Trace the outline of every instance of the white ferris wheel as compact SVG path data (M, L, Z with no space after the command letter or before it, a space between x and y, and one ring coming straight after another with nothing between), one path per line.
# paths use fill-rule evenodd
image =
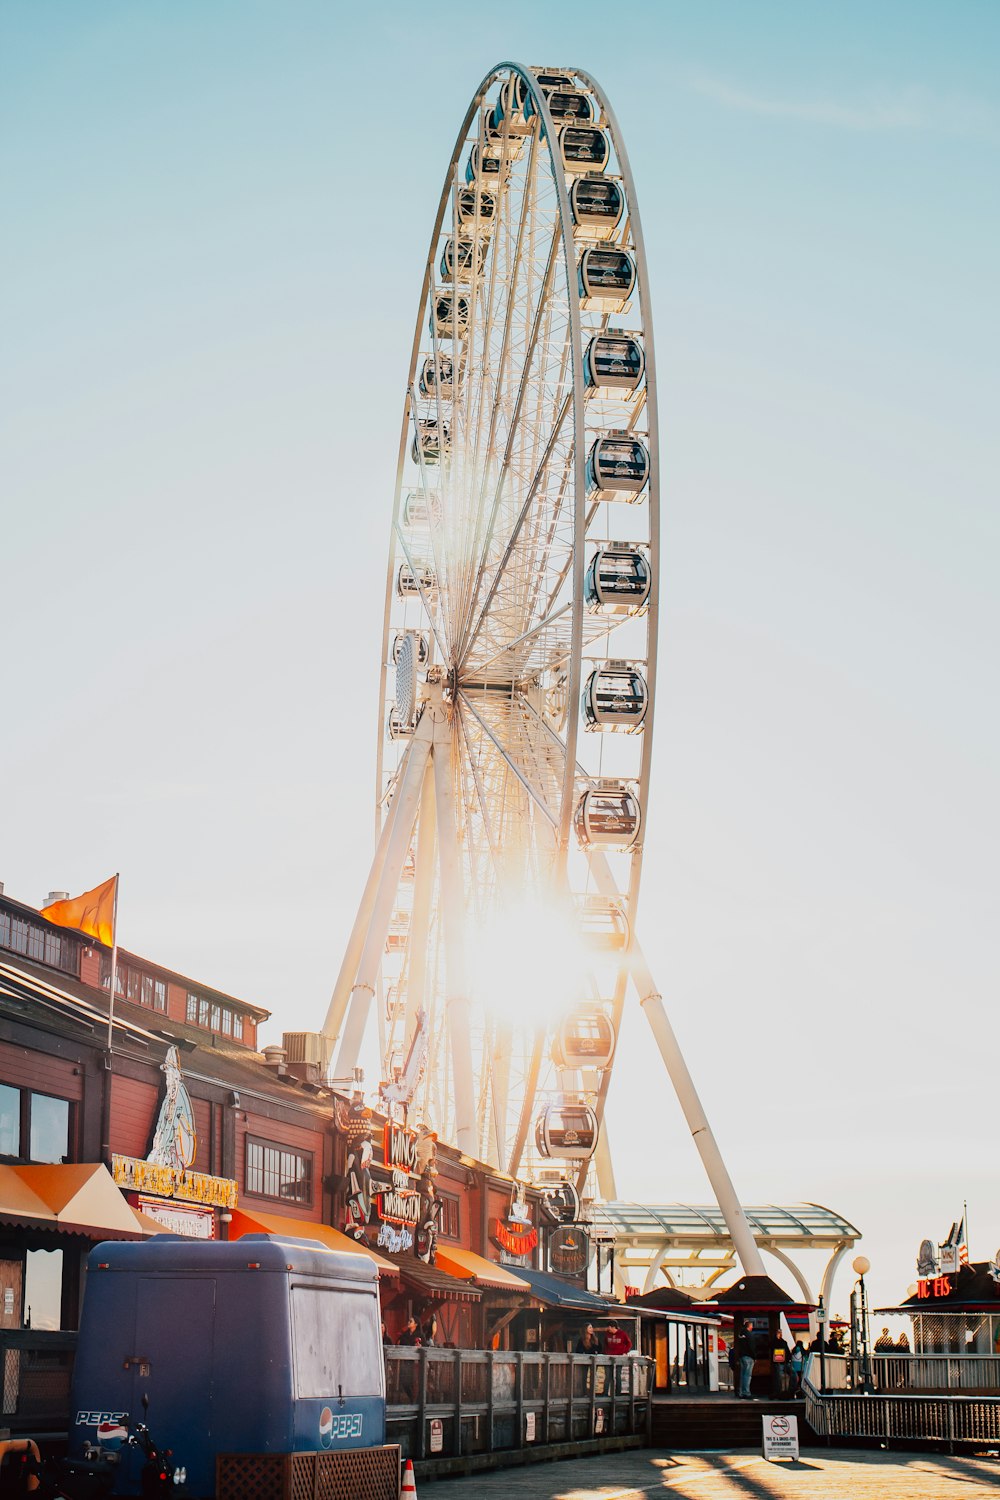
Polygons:
M367 1030L376 1027L384 1093L470 1155L520 1177L585 1176L595 1161L601 1196L615 1196L603 1116L630 975L659 1006L635 937L655 709L659 520L656 382L645 253L633 177L614 113L596 82L583 71L499 64L486 75L469 106L448 165L427 256L405 394L386 582L376 785L377 849L323 1030L339 1043L334 1072L344 1078L356 1066ZM683 1098L680 1055L666 1063Z

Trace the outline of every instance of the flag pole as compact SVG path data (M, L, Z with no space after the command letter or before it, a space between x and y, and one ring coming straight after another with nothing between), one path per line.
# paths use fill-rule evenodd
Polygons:
M117 935L118 895L120 872L116 872L115 879L113 916L112 925L112 949L107 1039L107 1049L110 1054L112 1047L112 1036L115 998L116 994L118 952Z

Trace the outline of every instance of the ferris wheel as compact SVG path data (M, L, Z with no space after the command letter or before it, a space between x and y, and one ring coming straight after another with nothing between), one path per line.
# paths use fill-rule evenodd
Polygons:
M377 850L323 1030L340 1042L334 1072L348 1076L375 1029L386 1101L398 1102L469 1154L511 1173L584 1176L595 1152L606 1195L614 1183L601 1129L625 997L640 881L655 707L659 526L656 384L645 255L632 173L614 114L594 79L581 71L500 64L485 77L469 106L448 165L425 268L404 401L385 595L376 786Z

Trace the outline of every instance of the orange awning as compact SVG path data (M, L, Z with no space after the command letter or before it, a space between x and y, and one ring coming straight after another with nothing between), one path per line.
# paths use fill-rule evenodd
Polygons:
M316 1240L328 1249L349 1253L364 1254L376 1263L380 1275L399 1276L399 1270L394 1264L331 1226L254 1209L237 1209L232 1212L230 1239L237 1239L248 1233L265 1233L287 1238Z
M477 1286L500 1289L507 1291L530 1293L531 1288L529 1283L504 1267L472 1251L438 1244L434 1263L454 1276L465 1279L471 1279Z
M94 1239L137 1239L142 1237L142 1230L134 1213L102 1163L0 1165L0 1216L8 1221L28 1220L43 1228L82 1234Z

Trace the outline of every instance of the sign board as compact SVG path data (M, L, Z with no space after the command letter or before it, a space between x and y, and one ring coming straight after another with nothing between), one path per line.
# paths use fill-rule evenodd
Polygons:
M595 1435L602 1435L605 1431L605 1426L606 1412L604 1407L597 1407L594 1412L594 1431Z
M525 1413L525 1442L534 1442L536 1437L536 1415L534 1411L529 1411Z
M238 1184L235 1180L219 1178L172 1166L165 1166L145 1160L114 1154L112 1158L112 1175L117 1185L125 1190L228 1209L237 1207Z
M784 1459L799 1460L799 1443L796 1416L779 1413L763 1414L762 1421L762 1455L767 1460Z
M443 1449L443 1421L440 1419L431 1419L429 1426L429 1451L432 1453L440 1453Z
M215 1219L214 1210L197 1206L147 1198L138 1196L137 1206L141 1212L161 1225L165 1232L201 1239L213 1239L215 1235Z

